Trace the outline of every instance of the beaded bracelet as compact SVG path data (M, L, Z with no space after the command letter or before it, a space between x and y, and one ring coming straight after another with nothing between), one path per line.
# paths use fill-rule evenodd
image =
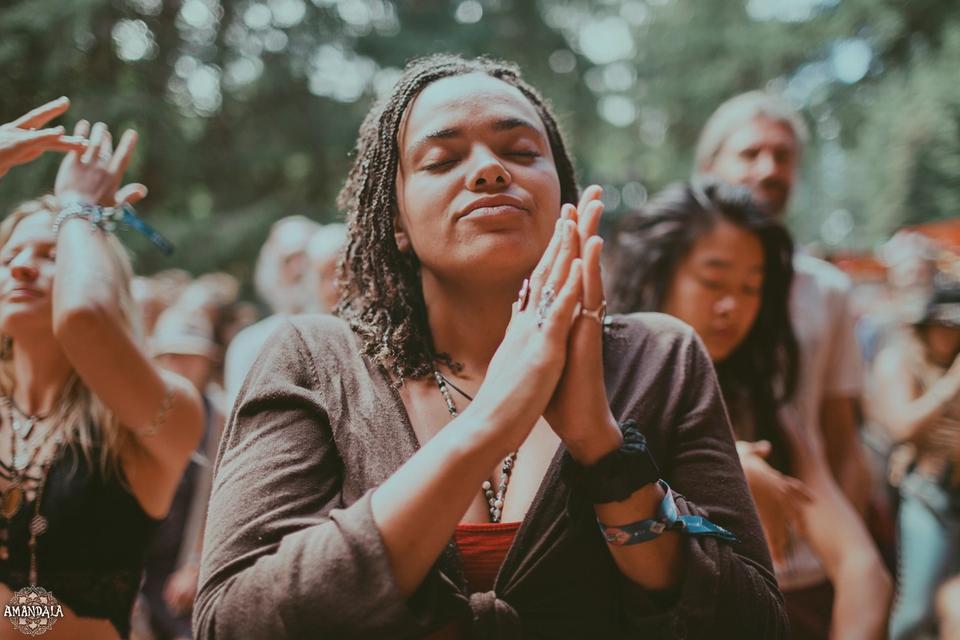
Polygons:
M737 539L734 534L701 516L691 515L682 516L678 514L672 490L664 480L660 479L657 483L665 494L659 505L657 519L647 519L632 523L618 526L609 526L597 521L606 542L618 546L638 544L655 539L667 531L676 531L690 535L708 535L735 543Z
M66 220L76 217L82 218L90 222L93 230L100 230L111 231L116 227L113 223L113 209L85 203L73 203L62 209L55 219L52 228L54 235L58 235L61 227Z
M170 242L138 216L134 208L128 204L124 204L118 207L105 207L84 203L73 203L62 209L54 221L52 228L53 233L57 235L63 223L70 218L75 217L83 218L91 223L92 229L113 232L119 223L131 228L143 235L165 255L171 255L175 247Z

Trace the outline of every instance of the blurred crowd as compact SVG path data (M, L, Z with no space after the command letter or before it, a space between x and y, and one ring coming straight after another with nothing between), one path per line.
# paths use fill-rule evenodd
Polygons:
M258 256L254 276L255 289L263 306L239 300L240 283L228 273L210 273L194 277L176 268L132 279L132 292L140 314L150 352L158 365L189 380L201 395L205 411L204 434L178 486L170 511L150 547L139 606L134 610L135 638L190 638L192 604L196 594L203 530L212 481L212 468L224 423L249 368L269 337L287 315L302 313L330 313L337 303L336 266L346 236L343 224L322 225L298 214L281 219L273 225Z
M746 480L756 505L795 638L960 638L960 325L960 257L930 238L909 231L896 235L877 256L878 270L851 275L796 245L781 219L797 181L807 133L803 118L778 97L754 91L723 104L704 127L690 179L653 196L643 209L621 215L604 253L606 287L611 313L650 311L674 315L696 329L716 369ZM287 316L335 312L338 302L337 267L347 240L347 227L294 215L275 222L265 239L253 272L257 303L240 299L243 283L225 272L194 275L175 269L133 278L128 287L139 314L140 348L155 366L189 381L202 407L202 427L188 448L169 507L146 546L143 581L133 609L131 638L191 638L191 612L197 594L205 521L221 433L257 355ZM42 274L44 254L22 250L35 240L17 238L24 221L4 230L4 282L32 283ZM10 410L11 449L2 449L5 488L35 481L29 466L18 467L15 448L32 446L29 432L20 440L19 424L43 422L42 411ZM46 122L23 120L6 125L0 151L15 147L14 135L34 136ZM15 346L30 332L15 323L14 302L5 300L0 332ZM66 232L73 216L92 222L83 211L48 203L38 208ZM57 131L47 149L77 155L94 146ZM4 518L11 531L21 515L4 488ZM3 380L3 392L16 407L17 378ZM102 167L118 180L125 165ZM122 208L125 199L117 193L113 208ZM1 170L30 159L31 151ZM57 181L71 177L69 165Z

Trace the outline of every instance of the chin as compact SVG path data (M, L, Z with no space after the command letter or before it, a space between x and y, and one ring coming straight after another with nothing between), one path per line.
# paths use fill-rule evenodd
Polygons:
M734 350L734 348L721 345L722 346L708 344L704 343L709 356L714 363L717 364L722 362L729 357Z
M14 336L25 331L34 334L39 327L49 326L52 336L52 313L49 307L38 308L32 308L28 306L4 303L4 309L0 319L0 333L7 335Z

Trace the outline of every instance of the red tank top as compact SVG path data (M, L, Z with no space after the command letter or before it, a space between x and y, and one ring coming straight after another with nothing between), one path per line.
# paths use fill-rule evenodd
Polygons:
M498 572L521 523L516 521L507 523L470 523L457 525L455 538L463 568L464 576L470 593L491 591ZM458 624L454 623L428 636L428 640L460 640L467 636Z

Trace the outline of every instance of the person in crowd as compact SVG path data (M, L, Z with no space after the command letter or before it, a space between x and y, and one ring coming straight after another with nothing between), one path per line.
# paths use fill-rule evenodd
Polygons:
M54 119L61 115L69 109L70 101L64 96L36 108L11 122L0 124L0 179L15 166L28 163L46 152L60 152L83 151L86 146L86 140L79 136L66 136L63 126L45 127Z
M157 323L157 329L150 342L155 362L166 370L175 372L190 381L203 399L205 420L204 432L198 447L182 477L167 517L160 526L149 551L144 582L142 588L153 637L159 640L190 638L192 601L195 597L203 528L212 482L212 467L223 426L223 413L210 396L217 393L214 382L224 349L216 342L215 329L224 310L235 301L239 288L235 279L225 273L203 275L188 286L178 300L164 311Z
M313 311L329 313L334 310L339 300L339 290L337 286L337 266L346 242L346 227L341 223L332 223L323 226L311 238L306 249L308 268L306 279L307 286L313 298L313 304L309 306Z
M203 419L199 397L189 382L154 365L141 342L130 292L131 267L124 249L103 224L103 217L115 206L141 199L147 191L143 185L118 186L136 144L136 133L127 131L115 149L107 126L80 121L73 136L85 140L82 152L72 151L64 158L56 179L55 196L29 202L9 214L0 226L0 504L0 600L7 602L17 590L35 586L54 593L66 616L55 621L58 636L94 640L127 636L150 537L166 513L186 463L199 438ZM23 637L11 624L0 625L0 638Z
M926 637L933 633L935 625L935 595L939 586L960 571L960 356L960 285L940 283L936 287L921 319L888 344L878 355L873 371L871 413L898 446L891 457L891 479L899 487L898 532L898 591L891 622L891 637L897 640Z
M140 313L141 324L144 336L149 340L153 334L157 321L162 313L176 301L190 283L192 279L189 273L181 269L167 269L150 276L135 276L131 283L131 292L136 306Z
M439 55L410 62L390 94L372 109L360 129L355 162L338 201L348 220L340 318L321 314L291 318L279 329L244 382L221 446L207 525L194 625L197 638L294 638L298 637L561 638L704 635L775 638L786 636L784 612L709 359L692 330L663 315L605 316L600 264L600 187L590 187L580 197L565 144L549 105L510 63Z
M826 262L798 250L794 258L794 281L790 294L791 319L800 347L799 382L792 402L804 427L820 431L830 466L843 491L861 514L866 512L871 487L864 455L860 446L858 426L864 372L849 301L851 285L844 273ZM754 91L735 96L724 103L710 116L701 133L695 152L695 177L712 176L727 183L749 187L757 203L775 217L783 219L798 178L801 157L808 138L808 130L802 116L783 99L762 91Z
M306 249L308 242L319 227L317 223L303 216L293 215L282 219L274 223L257 259L254 275L254 283L257 294L266 302L272 312L270 316L241 330L230 343L225 357L224 374L225 398L228 407L233 405L240 386L263 346L287 316L305 311L312 302L311 293L305 283L308 272Z
M700 335L715 366L737 440L737 448L779 576L807 564L824 565L829 582L806 584L804 591L786 590L784 594L793 638L883 638L892 590L891 580L862 522L835 483L824 458L819 438L805 438L799 433L795 415L786 406L797 384L798 347L789 316L788 297L792 276L793 244L784 225L757 209L747 188L708 183L673 185L657 196L642 210L621 219L610 267L610 306L619 312L662 311L685 321ZM795 599L816 600L820 616L809 620L790 606Z

